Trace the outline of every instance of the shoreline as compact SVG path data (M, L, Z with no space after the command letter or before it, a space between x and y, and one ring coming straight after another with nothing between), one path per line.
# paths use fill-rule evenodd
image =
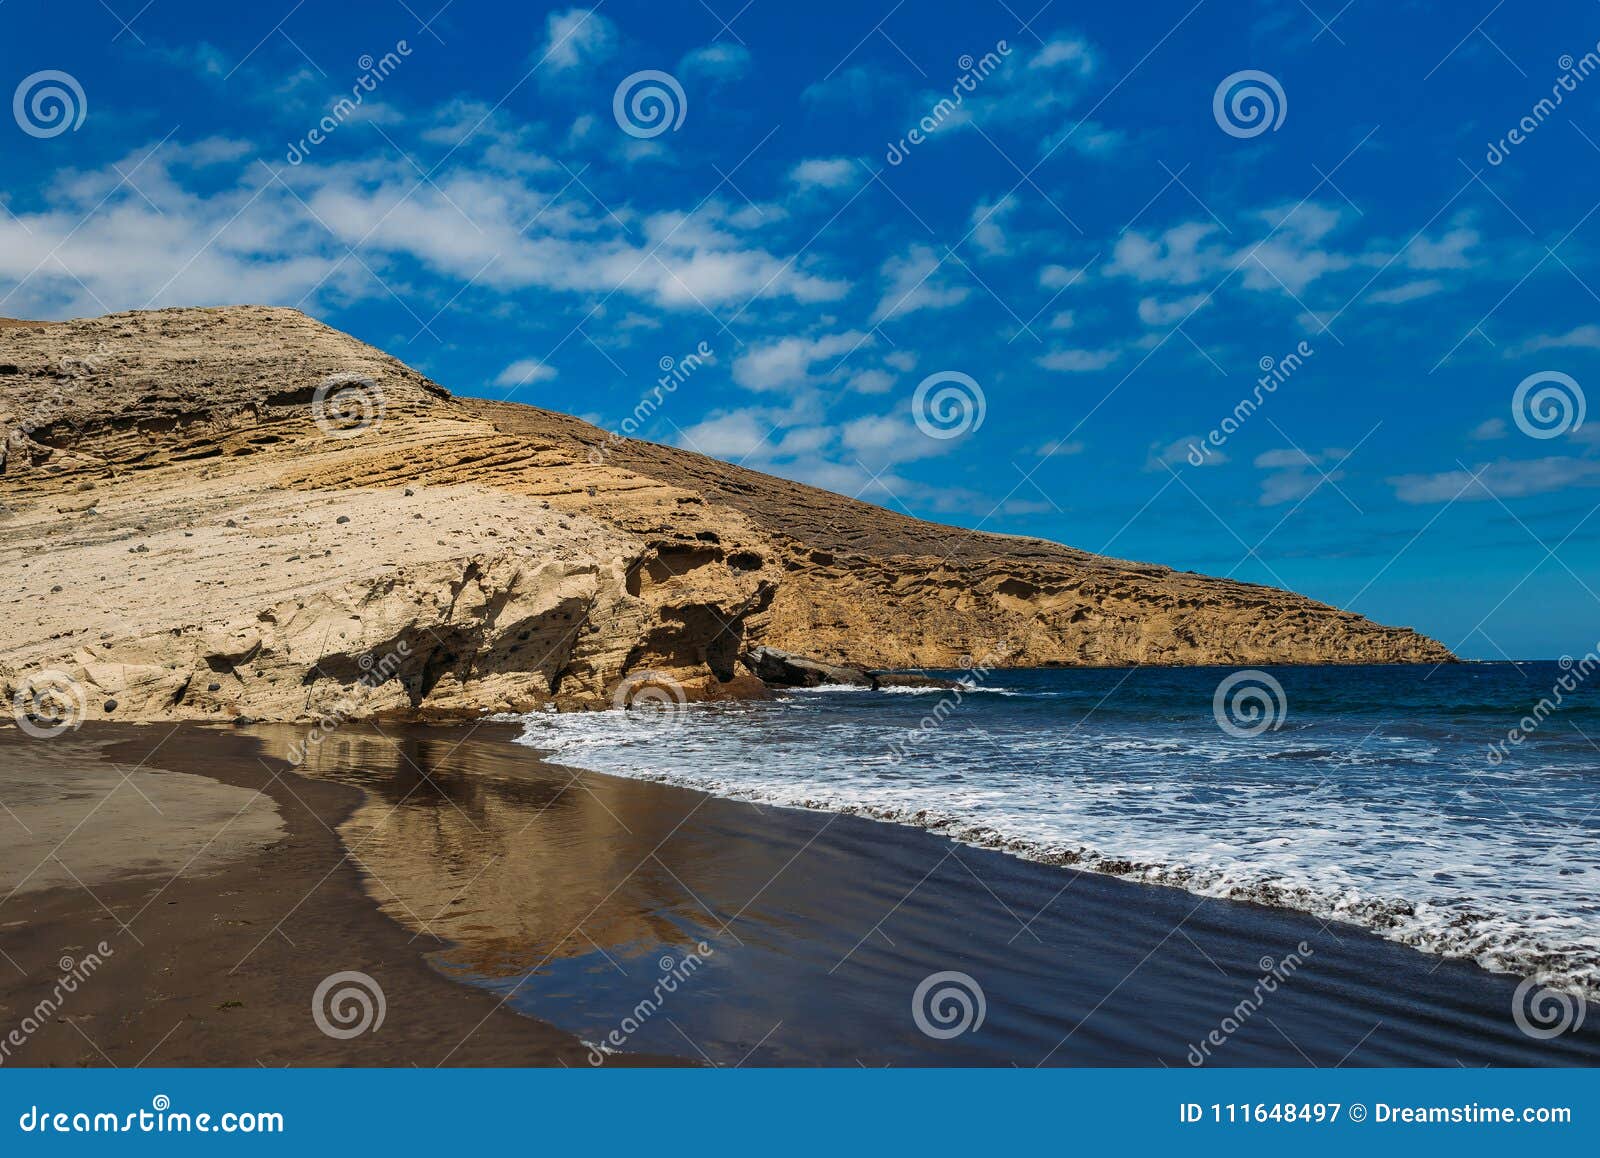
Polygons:
M126 768L144 763L258 792L274 804L285 828L282 837L255 854L244 854L203 874L139 875L86 886L75 883L13 895L0 908L0 1037L22 1021L51 990L62 955L80 955L103 939L113 951L91 979L64 998L58 1013L4 1060L11 1066L585 1065L586 1049L575 1037L503 1007L487 995L451 981L429 966L424 955L443 944L425 933L414 936L376 910L334 830L361 804L360 790L293 776L285 763L260 755L258 742L241 733L192 724L164 730L120 725L84 725L106 762ZM385 995L385 1019L375 1031L342 1041L323 1034L312 1017L312 995L324 977L353 969L377 979ZM26 743L48 750L51 741L30 740L13 730L0 733L0 751ZM629 1057L623 1064L666 1060Z
M1529 980L1544 989L1588 1001L1600 1000L1600 949L1593 941L1563 940L1532 924L1509 925L1486 894L1454 904L1411 893L1323 880L1312 874L1288 875L1251 865L1215 864L1177 854L1163 859L1139 852L1138 840L1102 838L1099 845L1075 833L1041 835L1008 815L902 793L878 797L841 789L840 781L823 776L758 775L752 763L715 744L692 748L700 763L678 759L668 748L627 749L624 759L611 758L612 748L585 729L572 730L568 718L534 713L523 716L524 734L517 740L546 760L567 761L597 773L700 792L762 808L790 808L898 827L1063 870L1087 872L1132 884L1180 890L1188 895L1294 913L1380 938L1440 960L1463 962L1514 981ZM1013 688L978 685L956 694L935 688L888 688L882 694L932 698L968 695L1019 697L1027 693ZM861 687L823 686L794 689L778 699L844 696L873 698ZM853 757L833 750L833 767ZM585 763L585 751L600 754Z
M85 726L107 761L141 759L160 741L150 763L268 795L286 828L282 839L206 874L135 878L16 896L0 905L0 1000L0 1014L14 1022L39 999L55 959L112 932L115 956L9 1064L593 1065L590 1042L624 1041L603 1064L822 1065L1559 1065L1600 1063L1596 1027L1540 1042L1517 1028L1512 979L1299 913L1026 860L903 825L796 808L772 808L538 759L511 725L453 728L346 726L295 773L276 757L302 730ZM377 978L388 1002L380 1029L347 1041L324 1036L311 1018L311 993L325 976L353 969ZM976 1032L930 1037L913 1016L913 993L949 974L979 985L988 1016ZM661 977L683 980L662 996Z
M1513 981L1544 981L1550 989L1586 999L1600 998L1600 988L1569 978L1549 978L1537 970L1493 966L1494 954L1486 950L1480 957L1452 949L1443 932L1424 933L1401 925L1395 914L1410 914L1414 903L1375 897L1361 901L1359 911L1338 906L1327 897L1295 897L1283 886L1263 884L1208 888L1201 873L1187 867L1127 859L1088 848L1071 849L998 834L984 822L899 808L826 800L773 797L742 789L728 789L714 779L663 773L624 773L563 763L552 750L529 744L530 752L550 763L588 773L696 792L734 803L851 818L936 837L970 849L994 852L1028 863L1088 874L1133 885L1180 891L1192 897L1220 901L1335 923L1355 934L1374 936L1440 961L1465 964Z

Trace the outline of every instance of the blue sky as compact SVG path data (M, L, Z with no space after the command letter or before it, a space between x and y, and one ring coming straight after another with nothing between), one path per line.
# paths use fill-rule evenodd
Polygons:
M277 1L231 12L182 0L7 0L0 8L0 80L19 95L1 129L6 174L0 219L0 315L61 318L156 305L291 304L392 352L456 391L563 409L615 429L655 387L664 361L709 348L638 434L689 447L932 519L1292 588L1384 621L1418 627L1472 658L1582 655L1600 638L1600 412L1574 425L1600 370L1600 5L1340 2L1073 4L608 0L596 8L431 0ZM626 98L653 82L672 106L664 124ZM59 106L29 98L54 86L74 107L63 126Z

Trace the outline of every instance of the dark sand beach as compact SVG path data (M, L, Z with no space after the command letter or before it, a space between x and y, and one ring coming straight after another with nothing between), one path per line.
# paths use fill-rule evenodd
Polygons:
M0 905L0 1015L14 1023L54 984L58 959L106 941L116 952L7 1063L46 1065L524 1065L656 1062L768 1065L1191 1065L1568 1065L1600 1062L1595 1027L1543 1042L1520 1032L1511 1015L1516 979L1417 952L1338 923L1018 860L907 828L826 813L760 807L544 763L511 741L515 727L488 724L450 728L347 726L310 751L298 772L285 761L303 728L85 727L68 742L3 736L9 767L40 745L118 770L107 793L63 792L52 802L0 780L13 834L113 809L118 829L150 854L118 866L78 860L73 841L8 845L6 892L54 847L67 880L27 881ZM375 977L387 1000L382 1027L345 1041L324 1035L311 1017L312 992L327 975L350 969ZM194 826L186 847L139 789L151 768L189 778L239 819ZM918 986L939 973L961 973L981 990L982 1022L952 1037L930 1036L912 1010ZM603 1056L584 1043L622 1042Z
M12 730L0 736L0 767L15 768L17 753L41 752L58 764L70 746L114 769L114 794L61 793L55 802L27 808L0 774L0 797L8 807L0 931L0 1037L53 992L62 956L80 960L104 940L112 950L97 973L64 999L57 1014L5 1060L12 1066L552 1065L581 1063L585 1050L569 1035L498 1006L489 996L443 978L423 957L439 943L395 924L371 903L334 830L363 800L354 787L296 778L281 761L260 759L260 743L225 728L86 726L75 739L31 740ZM360 970L379 980L386 997L385 1017L379 1030L342 1041L324 1035L311 1017L312 994L323 977L340 970ZM176 839L160 809L171 805L138 782L152 766L182 774L193 793L217 783L237 787L227 814ZM80 870L104 858L104 840L92 832L96 819L110 812L133 846L165 833L168 858L136 857L124 877ZM207 857L255 814L275 813L279 834L263 847L233 847L227 857ZM69 883L11 891L48 854ZM65 818L73 839L38 848L21 826L43 835L50 814ZM441 1056L442 1041L462 1044L448 1059ZM465 1042L463 1026L477 1027Z

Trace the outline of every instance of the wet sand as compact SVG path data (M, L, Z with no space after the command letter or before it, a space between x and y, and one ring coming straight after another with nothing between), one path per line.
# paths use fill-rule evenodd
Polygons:
M286 835L262 851L235 850L228 865L172 879L128 879L81 887L18 894L0 906L0 1002L6 1020L31 1007L59 957L109 936L118 953L17 1059L37 1064L146 1064L616 1064L677 1058L721 1065L1190 1065L1377 1065L1600 1064L1596 1025L1541 1041L1521 1031L1511 1013L1518 982L1304 916L1016 860L914 830L830 814L767 808L551 765L511 742L515 727L349 727L313 749L297 773L272 779L303 729L83 729L126 767L167 736L148 764L255 790L273 802ZM344 1042L324 1037L310 1018L310 993L325 975L350 968L373 974L388 998L381 1030ZM981 989L982 1023L948 1035L964 1019L950 987ZM599 1055L581 1043L608 1040L617 1052Z
M0 802L6 873L0 885L0 1038L24 1025L41 1000L52 997L65 956L80 963L104 941L103 962L20 1047L11 1046L3 1064L34 1066L533 1065L582 1064L586 1051L571 1035L499 1006L491 996L448 980L426 964L424 954L441 943L393 923L368 900L359 870L347 860L335 829L363 800L357 788L283 775L283 762L262 759L258 742L226 729L86 726L72 737L33 741L14 731L0 733ZM310 1013L315 988L329 973L358 970L378 980L386 999L385 1019L376 1030L343 1041L323 1034ZM136 768L133 783L152 768L185 782L196 799L225 802L241 817L225 830L209 812L184 841L173 841L171 827L121 775ZM15 769L45 759L76 770L90 751L118 773L116 792L90 797L77 775L50 806L31 788L25 801ZM13 868L16 851L35 835L70 829L93 810L90 820L60 848L54 871L77 875L84 882L12 891L34 863ZM81 838L107 815L115 816L116 841ZM122 875L108 871L111 858L129 851ZM272 816L275 833L263 833L253 817ZM253 831L248 841L234 839L240 826ZM459 1046L446 1058L441 1042Z

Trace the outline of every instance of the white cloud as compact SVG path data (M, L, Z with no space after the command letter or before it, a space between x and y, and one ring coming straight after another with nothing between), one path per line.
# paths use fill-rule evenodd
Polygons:
M1065 71L1086 78L1092 75L1096 67L1095 53L1089 43L1083 39L1057 35L1043 45L1025 65L1030 72L1052 71L1066 66Z
M1078 455L1085 449L1086 445L1082 440L1065 441L1061 440L1052 440L1041 445L1034 452L1037 457L1066 457Z
M1060 290L1067 288L1083 275L1080 271L1072 270L1065 266L1057 264L1050 264L1041 268L1038 278L1040 286L1045 289Z
M1225 258L1214 250L1202 250L1202 244L1218 230L1216 225L1206 222L1189 222L1168 229L1155 239L1137 231L1131 231L1123 235L1114 246L1111 261L1106 269L1107 274L1128 276L1145 283L1154 282L1184 286L1194 284L1213 274Z
M1113 349L1093 349L1065 348L1051 351L1035 360L1037 364L1046 370L1076 373L1092 372L1104 369L1118 359L1120 352Z
M520 359L508 365L493 381L496 386L507 387L528 385L552 379L558 375L556 369L537 359Z
M1166 444L1153 443L1149 448L1145 465L1145 470L1157 470L1165 466L1175 466L1185 463L1206 467L1220 465L1229 461L1228 456L1215 447L1207 447L1204 436L1198 435L1183 437ZM1192 456L1200 457L1197 464Z
M844 423L839 432L840 443L874 470L881 466L912 461L941 454L949 449L949 441L930 438L917 427L907 414L887 414L860 417Z
M1443 283L1436 279L1420 279L1401 284L1393 288L1368 294L1366 300L1378 304L1403 304L1428 297L1438 293L1444 289Z
M1430 474L1410 474L1388 478L1400 501L1412 504L1518 498L1560 491L1570 488L1600 485L1600 460L1551 456L1534 460L1514 461L1503 459L1480 468L1483 472L1459 470Z
M453 104L431 121L482 125L457 154L461 161L429 184L420 184L409 164L398 156L324 162L318 153L272 180L253 161L255 147L216 140L162 146L147 160L143 148L102 169L70 173L47 191L45 208L0 218L0 281L18 282L5 296L12 309L47 317L150 306L223 304L245 300L300 306L323 295L340 299L393 292L405 300L430 291L407 285L415 261L426 272L491 292L538 289L577 294L621 294L661 308L696 309L763 298L815 303L843 298L849 284L808 272L808 262L749 243L741 234L742 213L715 199L689 213L658 213L642 219L623 203L612 213L581 196L557 197L566 175L504 170L493 159L501 149L513 149L522 130L472 107ZM350 260L345 246L360 246L361 261Z
M890 257L880 269L887 286L872 316L873 324L924 309L943 309L957 305L966 300L971 291L968 287L948 284L948 267L942 266L933 248L916 242L903 254Z
M1283 448L1260 453L1253 461L1253 465L1268 472L1262 480L1259 502L1262 506L1272 506L1305 498L1325 482L1336 483L1344 479L1345 473L1342 469L1323 470L1321 464L1341 462L1348 454L1343 449L1331 448L1311 453L1297 448Z
M803 160L792 168L789 174L790 180L803 189L813 188L836 189L848 186L856 179L857 166L850 159L842 158L817 158Z
M1099 124L1069 116L1098 70L1098 53L1086 39L1058 33L1026 56L1016 48L983 78L955 111L944 119L939 130L960 130L974 124L990 134L1003 129L1027 133L1039 153L1052 152L1064 142L1086 154L1104 153L1118 144L1121 136ZM921 108L931 108L950 97L945 93L926 93Z
M678 70L681 77L703 77L711 81L722 82L738 79L749 71L751 64L751 54L744 46L734 43L714 43L689 52L679 63Z
M679 444L697 452L735 462L761 457L763 451L770 454L773 445L767 441L774 429L774 422L761 410L738 410L711 417L689 427L682 432Z
M1407 247L1402 256L1404 264L1411 269L1422 271L1447 270L1460 270L1469 268L1474 264L1467 251L1479 242L1480 236L1476 230L1466 226L1455 226L1437 239L1419 236Z
M871 335L851 331L817 338L786 337L773 342L754 344L734 361L731 374L738 385L753 391L792 390L815 384L811 371L813 363L826 359L836 359L873 342Z
M882 369L868 369L853 376L847 383L849 389L859 394L886 394L894 385L895 377Z
M1383 268L1392 262L1417 270L1464 269L1473 264L1466 254L1479 236L1471 229L1458 226L1435 240L1420 236L1397 258L1375 249L1343 250L1334 242L1334 235L1346 222L1345 214L1336 207L1314 202L1272 208L1255 215L1267 227L1259 241L1235 245L1221 235L1219 226L1211 221L1186 221L1152 236L1134 229L1116 241L1106 273L1144 283L1186 288L1237 274L1246 289L1299 296L1324 277L1357 268ZM1370 296L1374 302L1396 304L1428 296L1445 288L1438 280L1424 278Z
M1486 420L1481 423L1470 432L1468 437L1475 441L1482 441L1495 440L1506 437L1508 433L1507 425L1504 419L1496 417Z
M1591 323L1581 325L1562 334L1538 335L1507 352L1513 355L1522 355L1552 349L1600 349L1600 325Z
M1181 321L1208 302L1209 296L1202 293L1164 302L1152 297L1143 298L1138 305L1138 315L1141 321L1148 325L1165 327Z
M592 9L573 8L564 11L551 13L546 20L546 39L535 54L535 62L542 61L544 68L557 72L604 59L613 52L616 41L616 30L610 21Z
M979 203L973 210L971 216L971 239L982 251L991 256L1000 256L1009 253L1009 246L1005 231L1005 219L1017 209L1018 202L1014 195L1008 193L995 202L989 204Z

